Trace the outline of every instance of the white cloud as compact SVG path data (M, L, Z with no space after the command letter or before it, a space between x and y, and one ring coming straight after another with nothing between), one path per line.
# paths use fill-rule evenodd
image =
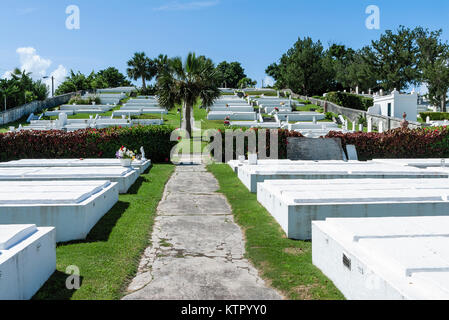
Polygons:
M214 0L210 1L194 1L186 2L172 1L169 3L165 5L155 8L154 9L154 10L159 11L172 11L191 10L200 9L214 6L219 4L219 0Z
M51 66L52 62L51 60L43 58L36 54L36 49L29 47L22 47L24 48L19 48L15 51L19 54L19 58L21 65L20 70L26 70L27 72L31 72L33 77L42 77L46 75L47 69Z
M42 79L44 76L55 77L55 90L62 81L63 81L67 75L67 71L65 67L61 65L58 66L58 68L48 74L47 71L50 67L52 65L52 61L49 59L45 59L38 55L36 49L32 47L22 47L15 50L19 56L20 66L20 71L32 72L31 77L36 80ZM11 71L8 71L3 74L2 78L10 78L11 74ZM44 83L48 84L51 91L51 79L45 79Z

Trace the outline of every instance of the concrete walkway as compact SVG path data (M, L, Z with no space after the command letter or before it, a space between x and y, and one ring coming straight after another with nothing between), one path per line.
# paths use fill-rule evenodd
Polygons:
M178 166L166 187L163 198L159 205L151 241L153 245L147 249L140 263L138 274L128 288L129 294L123 299L130 300L140 299L151 300L165 299L184 300L250 300L283 299L278 293L265 285L255 268L244 258L244 243L242 231L233 220L232 211L224 196L215 192L220 188L215 178L201 165Z

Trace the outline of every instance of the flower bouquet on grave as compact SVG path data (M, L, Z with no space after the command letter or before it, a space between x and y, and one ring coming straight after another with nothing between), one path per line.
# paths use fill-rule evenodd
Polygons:
M230 118L231 117L227 116L224 121L224 125L227 126L231 125L230 124Z
M119 160L120 158L121 165L125 167L130 167L133 160L135 160L136 157L135 153L130 150L129 150L123 146L116 152L116 156Z
M279 112L279 108L277 107L274 108L274 109L277 114Z

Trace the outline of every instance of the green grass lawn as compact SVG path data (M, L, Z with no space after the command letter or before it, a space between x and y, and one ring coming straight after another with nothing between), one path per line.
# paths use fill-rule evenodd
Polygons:
M319 106L312 104L308 104L304 106L298 106L296 107L296 111L305 112L309 112L313 110L317 112L323 112L323 108Z
M275 288L282 292L287 299L333 299L344 299L342 294L324 274L312 264L311 253L311 242L289 240L278 224L271 216L257 201L256 195L249 192L228 165L222 164L208 165L208 170L213 173L219 182L220 188L219 192L224 193L232 207L233 213L236 221L244 230L246 242L246 256L255 266L259 270L262 277Z
M5 133L9 131L9 127L12 126L16 127L16 128L21 124L23 126L27 124L26 121L28 117L29 116L26 116L16 121L12 122L2 125L0 125L0 133Z
M137 267L144 249L148 246L153 225L157 206L162 197L165 185L174 170L174 165L154 165L149 172L142 175L126 195L120 195L119 201L97 224L91 231L86 240L59 244L57 248L57 270L49 280L34 297L34 299L81 300L101 300L120 299L123 295L127 285L137 272ZM66 268L71 265L79 266L82 281L80 290L67 290L65 284L67 277Z

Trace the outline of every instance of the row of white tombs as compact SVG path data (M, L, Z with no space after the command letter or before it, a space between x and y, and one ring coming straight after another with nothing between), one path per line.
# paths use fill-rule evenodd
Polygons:
M57 110L47 111L36 117L33 114L28 118L29 126L10 127L10 131L33 130L64 130L70 132L82 129L86 129L90 128L101 129L118 126L123 127L130 127L138 125L163 125L164 121L163 116L169 112L166 109L160 106L156 97L152 96L144 96L130 99L116 111L117 105L122 99L126 98L126 94L100 94L100 98L103 104L81 105L74 104L70 105L61 105ZM86 114L90 115L88 119L74 119L69 117L77 114ZM137 119L143 115L152 115L154 119ZM55 120L42 120L43 116L50 117L59 117ZM112 111L110 116L104 115L105 113ZM83 97L86 99L89 95Z
M414 159L359 161L246 160L242 159L229 162L241 181L276 220L289 238L297 240L312 240L313 263L327 275L348 299L449 299L449 169L446 164L449 159ZM126 193L141 173L151 165L149 160L134 161L131 167L123 167L117 159L75 159L43 160L0 162L0 299L30 299L54 272L56 267L55 243L85 239L91 229L117 203L119 193Z
M32 298L35 294L56 270L56 243L85 239L90 231L105 214L118 202L119 194L126 193L139 177L152 164L143 154L142 160L132 160L132 165L122 164L119 159L29 159L0 163L0 300L22 300Z
M248 160L241 159L228 162L242 183L253 193L257 193L257 200L269 212L291 240L312 240L312 261L338 288L349 299L389 299L400 300L449 299L449 172L448 159L384 159L365 162L353 161L334 161Z
M343 118L342 122L343 126L341 129L338 124L333 122L321 121L325 119L325 115L321 113L310 111L301 112L293 111L293 105L305 106L289 99L272 97L250 98L244 99L231 96L224 96L214 102L212 106L208 108L207 120L218 120L227 121L230 126L242 127L259 128L276 129L281 128L300 132L307 137L317 137L324 136L331 131L339 131L346 132L348 125ZM359 126L354 126L354 131L359 130ZM254 104L258 107L258 112L255 111Z

